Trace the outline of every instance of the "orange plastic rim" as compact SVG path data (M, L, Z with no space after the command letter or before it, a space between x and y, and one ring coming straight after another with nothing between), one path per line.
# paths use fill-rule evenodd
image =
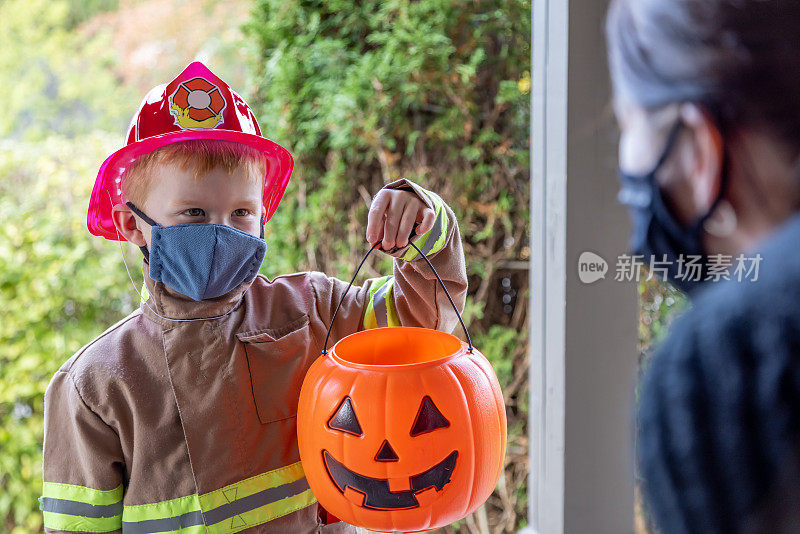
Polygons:
M445 332L418 327L384 327L355 332L338 341L331 350L331 357L342 365L361 369L386 371L399 368L420 367L439 364L464 352L466 345L458 338Z

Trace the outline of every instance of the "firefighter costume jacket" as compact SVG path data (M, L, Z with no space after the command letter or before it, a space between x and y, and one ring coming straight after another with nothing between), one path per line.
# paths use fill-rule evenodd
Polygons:
M151 279L143 262L148 301L77 352L55 374L46 390L42 509L46 532L202 533L354 533L361 530L340 521L327 525L305 478L296 440L296 417L300 387L308 367L320 355L328 324L348 283L317 272L301 272L268 279L261 274L221 297L196 302ZM409 245L390 252L395 258L392 275L372 279L350 289L336 317L329 344L357 330L386 326L420 326L452 332L459 321L429 266ZM437 269L459 309L463 309L468 287L460 234L454 214L439 196L403 178L384 187L414 191L437 215L433 229L413 240ZM157 315L191 321L166 321Z

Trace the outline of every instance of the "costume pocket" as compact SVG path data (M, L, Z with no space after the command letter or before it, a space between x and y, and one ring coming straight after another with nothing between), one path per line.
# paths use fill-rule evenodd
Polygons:
M255 404L260 423L264 424L296 416L300 389L305 375L315 356L308 315L304 315L277 329L270 328L236 334L237 338L244 344Z

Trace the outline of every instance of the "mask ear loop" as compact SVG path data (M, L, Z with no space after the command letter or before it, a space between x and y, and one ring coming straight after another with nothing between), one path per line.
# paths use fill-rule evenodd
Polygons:
M119 233L119 232L115 224L114 226L115 232L118 238L119 247L125 268L130 281L134 290L140 297L140 302L145 304L151 312L158 317L168 321L177 322L190 322L210 320L225 317L234 311L239 305L239 304L244 297L244 291L238 303L228 312L215 316L199 318L181 319L168 318L158 313L150 306L141 293L136 287L124 256L124 251L121 244L124 239ZM106 192L109 198L110 205L114 205L110 195L110 194L107 190Z
M152 227L161 226L133 204L132 202L128 201L125 204L136 214ZM147 263L149 264L149 251L145 245L139 247L144 256Z
M655 174L664 164L669 157L677 140L678 136L684 125L683 120L678 119L675 124L671 127L666 140L663 151L651 173L655 181Z

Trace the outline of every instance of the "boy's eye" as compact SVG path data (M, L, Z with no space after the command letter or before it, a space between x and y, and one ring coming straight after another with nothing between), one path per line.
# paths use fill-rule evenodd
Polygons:
M184 211L184 215L185 214L189 216L195 217L204 215L204 211L202 209L198 208L189 208Z
M241 209L234 210L233 214L236 216L245 216L249 214L249 210L243 208Z

